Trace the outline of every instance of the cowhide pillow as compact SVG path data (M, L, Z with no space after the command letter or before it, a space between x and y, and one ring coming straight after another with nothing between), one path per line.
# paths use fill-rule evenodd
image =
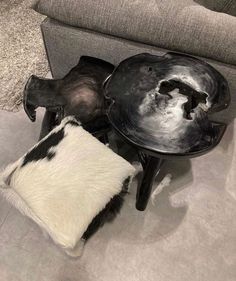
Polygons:
M59 126L54 129L44 138L31 149L24 156L14 163L8 166L0 175L0 191L11 203L25 215L32 219L44 230L48 233L55 242L65 249L68 254L74 256L80 256L85 236L89 232L93 232L93 227L99 224L99 214L104 220L105 209L110 208L114 213L114 208L113 203L116 204L120 202L117 198L124 188L124 183L128 183L134 174L134 168L125 160L113 152L111 149L104 145L82 128L78 122L72 117L66 117Z

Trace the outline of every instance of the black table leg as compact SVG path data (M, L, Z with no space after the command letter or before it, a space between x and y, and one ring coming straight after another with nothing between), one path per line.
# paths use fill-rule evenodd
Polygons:
M109 134L105 133L103 134L99 137L98 138L102 143L106 145L108 143L109 143L108 135ZM95 137L97 136L95 135L94 135Z
M152 190L152 186L156 175L159 170L163 160L161 159L150 156L146 156L144 161L141 160L143 167L144 171L143 172L143 176L141 184L138 188L137 192L136 201L136 206L137 210L141 211L145 210L149 200L150 195Z
M57 113L53 112L46 110L42 123L41 128L39 139L40 140L46 136L53 128L55 125L56 114Z

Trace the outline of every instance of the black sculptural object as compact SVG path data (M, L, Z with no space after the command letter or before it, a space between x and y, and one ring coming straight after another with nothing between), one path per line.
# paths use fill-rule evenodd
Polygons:
M103 94L103 81L111 74L114 69L114 65L99 59L86 56L82 56L80 59L78 64L62 79L45 79L32 75L26 84L24 91L23 101L25 112L33 123L36 118L36 109L39 107L46 107L46 113L43 122L40 137L40 139L44 137L57 124L66 116L73 115L85 126L88 131L95 133L100 130L101 132L107 128L108 128L107 118L105 114L105 106Z
M160 57L144 53L131 57L121 62L114 70L111 64L94 58L82 57L78 65L64 78L60 80L44 80L34 77L26 84L24 99L25 110L32 121L35 117L34 109L41 105L48 109L44 119L46 130L42 130L41 137L51 129L48 125L59 113L59 119L68 114L76 115L93 133L95 126L98 131L102 128L99 120L103 119L103 128L108 128L109 125L103 117L106 112L110 124L121 137L137 149L144 170L142 184L138 187L136 207L140 211L146 208L156 174L159 170L164 159L196 157L205 153L214 148L220 142L227 125L212 120L211 113L221 111L229 105L230 99L228 84L222 75L207 63L192 57L174 53L168 53ZM88 93L86 106L80 101L86 102L86 93L88 89L93 92ZM91 82L91 76L93 84L83 83L85 79ZM85 91L79 91L82 84ZM74 107L72 101L77 101ZM95 89L90 85L96 85ZM37 84L33 83L36 78Z

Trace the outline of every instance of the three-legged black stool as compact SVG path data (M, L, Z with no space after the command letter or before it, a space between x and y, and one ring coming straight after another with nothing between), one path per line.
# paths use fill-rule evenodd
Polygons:
M123 139L136 148L141 163L143 167L143 176L141 184L138 188L137 195L136 208L142 211L146 209L151 192L154 179L161 167L162 162L166 159L190 158L202 155L214 148L220 142L227 125L212 121L210 113L222 110L228 106L230 99L227 82L221 74L208 64L195 58L173 53L168 53L163 56L156 56L148 54L140 54L127 59L119 64L111 76L105 87L105 96L110 99L110 106L107 113L110 123L115 130Z

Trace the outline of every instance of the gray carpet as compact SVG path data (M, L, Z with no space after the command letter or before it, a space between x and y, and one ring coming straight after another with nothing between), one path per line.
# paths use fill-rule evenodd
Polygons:
M0 3L0 79L0 108L11 111L17 111L21 106L23 89L28 77L32 74L43 76L48 72L48 66L42 40L40 29L40 24L45 17L30 9L31 3L34 1L28 0L1 0Z
M27 218L23 216L0 197L0 281L130 281L236 281L236 173L235 134L236 124L231 124L219 146L207 155L192 160L174 161L166 162L160 178L168 172L173 175L173 179L169 187L164 188L157 198L153 205L151 202L145 212L138 212L135 208L135 199L137 179L133 182L131 193L127 196L122 212L113 223L107 224L86 244L83 256L79 259L71 259L49 240L45 239L37 225ZM0 168L8 163L15 160L37 141L41 116L35 124L30 122L22 111L15 113L0 111Z

